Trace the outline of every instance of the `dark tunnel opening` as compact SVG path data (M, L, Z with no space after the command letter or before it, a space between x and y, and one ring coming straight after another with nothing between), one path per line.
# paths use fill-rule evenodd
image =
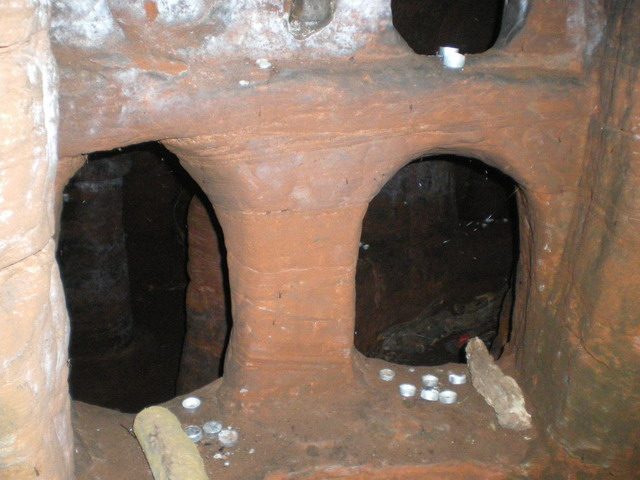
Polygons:
M407 43L417 54L432 55L436 54L440 46L451 46L458 47L462 53L481 53L492 47L497 40L501 25L504 5L504 0L391 0L394 26Z
M400 170L371 202L364 220L357 276L355 345L364 355L406 365L438 365L450 362L464 362L464 348L469 339L477 336L485 342L495 356L499 356L509 336L515 273L518 255L518 218L515 193L517 186L511 178L475 159L446 155L414 161Z
M135 412L146 406L168 400L194 386L192 362L199 352L199 345L193 341L194 331L198 332L197 338L219 346L218 362L201 365L211 380L221 375L223 356L229 330L228 286L222 233L209 202L172 154L156 142L90 155L87 164L74 176L65 189L57 256L61 272L71 324L70 353L70 391L74 399L127 412ZM194 241L187 230L189 212L196 209L203 211L193 228L194 236L213 235L217 240L206 239L217 251L219 288L203 310L200 291L190 292L191 308L187 301L189 277L197 274L187 270L188 250ZM203 323L217 328L198 329ZM204 253L197 250L191 253L197 258Z

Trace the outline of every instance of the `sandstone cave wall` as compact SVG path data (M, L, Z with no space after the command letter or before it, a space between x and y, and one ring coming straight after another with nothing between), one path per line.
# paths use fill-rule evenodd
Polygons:
M552 436L566 447L573 457L588 464L608 466L611 475L626 475L635 468L640 457L640 391L640 318L638 314L640 287L640 222L638 218L640 206L640 55L637 48L640 43L640 5L636 2L608 2L606 25L601 46L592 58L592 74L596 91L587 136L588 142L577 188L578 202L565 226L569 232L556 278L546 303L528 312L527 333L522 340L524 353L520 357L524 371L533 372L525 381L530 394L538 400L539 413L551 427Z
M149 36L124 7L115 13L128 35L114 21L110 48L152 37L155 57L132 72L111 63L108 69L82 54L81 36L59 37L63 92L62 152L68 156L154 138L180 138L168 142L209 196L225 230L236 324L227 358L231 367L224 381L230 392L250 382L253 398L289 390L301 377L349 385L352 371L355 267L362 219L369 200L400 167L421 154L448 152L474 155L504 170L523 186L520 203L523 264L519 274L514 343L524 386L539 414L538 420L576 461L600 472L612 464L626 469L637 456L638 358L638 244L638 1L560 2L554 10L534 1L524 30L495 52L470 61L463 76L454 77L392 45L383 8L368 11L366 31L353 39L358 59L331 42L323 47L334 59L311 74L290 58L271 58L278 68L260 72L225 49L225 35L212 43L221 47L211 64L161 51L167 34L188 45L193 28L181 29L180 17ZM9 116L0 116L0 174L5 186L0 234L0 295L3 317L0 405L0 428L3 469L26 477L42 470L44 478L71 478L71 440L66 379L67 320L53 256L53 192L56 158L55 76L48 43L46 6L19 1L0 6L0 91ZM221 97L217 92L238 86L238 78L210 80L222 57L237 64L239 74L260 84L237 95ZM251 22L237 16L229 31L251 31ZM414 112L411 124L398 135L390 135L409 111ZM349 11L341 11L328 33L348 23ZM338 91L340 100L328 115L325 101ZM299 49L297 56L317 52L316 44ZM182 106L172 118L166 115L167 106ZM280 31L268 36L278 46ZM327 137L323 132L339 132L338 139ZM278 377L284 366L293 375ZM123 58L136 49L123 48Z
M58 93L57 72L48 37L49 2L17 1L0 3L0 201L0 392L0 478L22 479L39 478L66 480L72 477L72 438L67 380L67 351L69 328L63 293L55 258L53 193L57 161Z

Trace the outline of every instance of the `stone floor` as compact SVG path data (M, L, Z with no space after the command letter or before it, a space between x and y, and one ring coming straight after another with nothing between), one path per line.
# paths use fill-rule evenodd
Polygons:
M222 450L217 442L201 443L198 447L211 479L299 479L344 478L354 479L479 478L525 478L527 470L540 459L541 452L536 431L512 432L498 426L494 413L469 383L451 388L458 392L458 403L451 405L427 402L419 398L407 400L398 395L398 384L405 382L419 384L423 373L435 373L446 383L446 373L467 371L466 365L449 364L438 367L411 367L388 364L380 360L357 357L357 386L350 389L340 388L312 394L301 392L288 398L271 399L244 413L232 408L223 408L219 393L220 380L197 391L204 404L191 415L182 409L179 397L165 404L185 426L216 419L239 430L240 440L236 447ZM74 406L74 424L76 435L76 470L78 480L153 479L138 443L130 432L134 416L76 402ZM378 379L378 370L387 365L398 373L392 382L386 383ZM218 452L226 458L213 459Z

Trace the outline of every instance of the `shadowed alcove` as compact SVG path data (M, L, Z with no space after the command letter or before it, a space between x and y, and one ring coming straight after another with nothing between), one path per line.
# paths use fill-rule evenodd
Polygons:
M188 390L201 372L206 372L208 380L221 374L223 353L228 335L226 268L222 233L209 202L172 154L157 143L149 143L92 155L65 188L59 239L58 256L71 323L70 358L70 389L74 399L129 412L173 398L179 392ZM206 349L216 359L198 358L199 350ZM205 346L192 341L195 336ZM207 286L200 285L206 278Z
M498 0L392 0L391 5L392 9L394 26L406 42L417 54L432 55L436 54L440 46L452 46L457 47L464 53L481 53L492 47L498 38L505 2Z
M364 220L357 275L355 346L365 355L407 365L434 365L464 361L464 349L469 338L480 337L497 357L508 339L518 247L518 223L515 191L517 187L513 180L478 160L461 156L445 155L416 160L400 170L371 202Z

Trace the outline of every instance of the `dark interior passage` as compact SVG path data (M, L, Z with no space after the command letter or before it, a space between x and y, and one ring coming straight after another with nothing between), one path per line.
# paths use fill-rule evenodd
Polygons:
M495 42L499 34L504 4L504 0L391 0L394 26L409 45L416 53L430 55L437 53L439 47L448 45L458 47L462 53L480 53L489 49Z
M200 191L173 155L158 144L153 143L91 155L88 162L69 183L65 190L58 255L71 323L70 358L71 362L70 389L75 399L124 411L134 412L148 405L175 397L186 325L187 253L187 213L192 197Z
M357 270L356 327L355 346L366 355L411 365L435 365L463 360L462 353L469 337L480 336L497 356L508 337L513 283L518 246L517 213L514 181L479 161L463 157L441 156L413 162L399 171L372 201L364 220L361 247Z

